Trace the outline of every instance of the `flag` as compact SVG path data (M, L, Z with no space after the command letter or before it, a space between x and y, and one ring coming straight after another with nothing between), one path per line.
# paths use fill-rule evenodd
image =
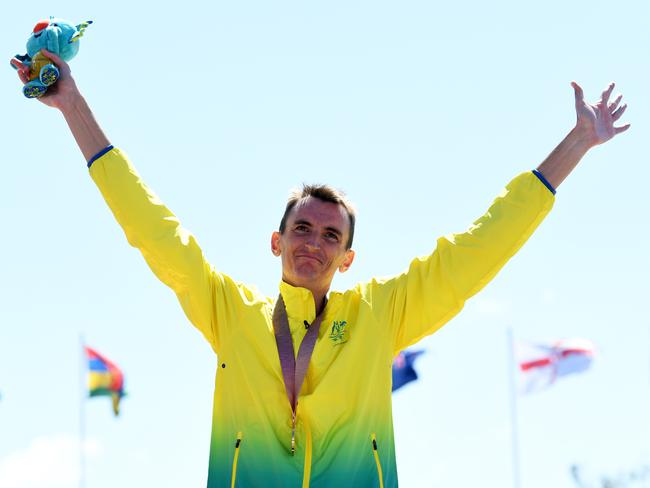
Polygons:
M551 343L538 343L534 344L518 342L515 346L515 352L520 372L520 390L524 393L542 390L553 384L558 378L586 371L591 366L595 353L595 348L592 342L585 339L574 338L561 340Z
M119 405L121 398L125 395L124 388L124 377L122 372L116 365L93 349L86 346L84 347L88 363L88 388L90 397L103 396L111 396L113 409L115 416L119 415Z
M424 352L423 350L413 351L407 350L399 353L394 360L392 367L392 390L393 392L410 382L418 379L418 376L413 366L416 358Z

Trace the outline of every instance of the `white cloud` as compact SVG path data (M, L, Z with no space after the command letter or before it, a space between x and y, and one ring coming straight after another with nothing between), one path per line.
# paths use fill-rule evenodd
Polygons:
M67 433L48 437L42 437L34 439L29 447L17 450L0 460L0 487L5 488L73 488L78 485L80 473L80 463L79 440ZM86 458L95 457L100 453L101 447L97 441L87 440L84 444L84 451Z

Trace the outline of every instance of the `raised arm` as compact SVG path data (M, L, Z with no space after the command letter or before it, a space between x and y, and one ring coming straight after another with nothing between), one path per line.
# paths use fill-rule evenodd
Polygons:
M540 165L537 169L555 189L559 186L577 165L588 150L611 139L629 128L631 124L615 127L614 123L618 121L627 108L626 104L620 105L623 95L619 95L613 102L609 101L615 85L611 83L603 92L599 101L594 104L585 103L583 90L576 82L572 82L575 94L575 103L577 118L576 125L563 140Z
M110 142L99 125L85 100L81 94L72 76L69 65L58 56L46 50L41 50L42 54L52 60L58 67L60 71L60 77L56 84L50 88L45 96L38 99L41 103L61 111L85 159L89 161L102 150L109 146ZM11 64L17 69L19 77L23 83L27 83L29 68L16 59L12 59Z
M79 147L90 168L90 174L126 235L130 244L140 250L147 263L157 277L173 290L191 322L200 330L217 352L219 341L215 308L222 308L225 295L224 289L228 288L230 296L236 296L238 288L228 277L214 271L205 258L193 235L181 226L177 218L144 183L135 169L120 150L113 148L92 113L71 75L69 65L55 55L44 50L43 54L52 60L60 69L60 78L39 101L62 112ZM11 61L23 83L27 82L27 67L15 59Z
M608 140L629 128L629 124L618 127L613 126L626 109L619 95L614 102L608 102L615 84L609 86L595 105L585 104L581 87L573 83L576 101L577 123L567 136L535 171L524 173L516 177L496 199L485 214L474 222L465 232L441 237L432 255L413 260L407 272L389 280L376 280L360 287L360 291L366 300L372 303L378 319L387 322L387 329L392 335L396 352L433 333L462 309L466 300L481 290L522 246L553 207L555 189L565 179L589 149Z

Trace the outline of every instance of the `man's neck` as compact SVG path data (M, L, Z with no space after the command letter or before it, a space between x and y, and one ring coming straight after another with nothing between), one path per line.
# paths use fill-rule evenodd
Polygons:
M327 302L327 295L328 289L322 290L324 289L318 289L318 290L306 287L303 287L310 291L313 297L314 301L316 316L318 316L324 309Z
M314 296L314 300L316 311L316 315L318 316L324 309L326 305L327 301L326 294L327 294L327 290L323 291L325 292L319 292L321 293L317 294L313 291L312 292L313 298Z

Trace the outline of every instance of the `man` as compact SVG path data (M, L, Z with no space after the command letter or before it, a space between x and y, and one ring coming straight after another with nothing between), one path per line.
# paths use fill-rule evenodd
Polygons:
M271 252L282 259L282 278L278 300L270 299L214 269L205 260L196 240L141 181L123 153L111 146L71 78L69 67L54 55L44 52L61 70L60 82L41 101L63 114L89 166L90 173L133 246L138 248L155 274L175 292L188 318L204 335L218 356L208 483L211 487L397 487L391 407L391 362L396 353L438 329L460 311L466 299L478 292L523 244L552 207L556 189L590 148L605 142L630 126L613 127L625 110L620 97L609 103L614 84L607 88L596 105L585 104L581 88L574 83L577 125L536 170L516 176L488 210L466 233L441 238L430 257L415 259L406 272L394 278L363 283L343 293L329 291L334 273L347 271L353 263L354 212L343 196L327 186L308 187L290 199L278 231L271 238ZM22 81L26 81L25 67L13 60Z

